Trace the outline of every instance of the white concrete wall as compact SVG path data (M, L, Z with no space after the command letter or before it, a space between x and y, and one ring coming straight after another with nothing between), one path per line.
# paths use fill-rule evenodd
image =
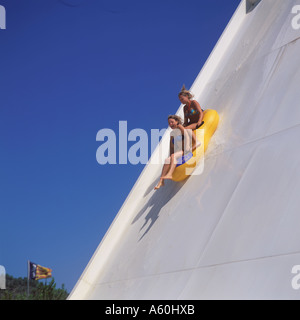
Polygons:
M203 108L214 108L220 113L220 125L211 142L205 158L204 172L181 183L167 182L165 187L157 191L153 191L161 170L161 165L147 165L71 294L70 299L249 299L300 299L300 292L292 288L291 281L294 276L291 272L293 266L300 264L300 196L300 155L299 148L300 126L300 62L300 30L294 30L290 24L294 16L291 12L297 0L263 0L251 11L246 13L247 2L243 0L208 60L192 86L192 90ZM166 154L168 139L166 134L159 148Z

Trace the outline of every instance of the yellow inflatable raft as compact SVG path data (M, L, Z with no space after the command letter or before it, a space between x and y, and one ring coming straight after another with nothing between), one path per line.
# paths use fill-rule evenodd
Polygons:
M200 128L195 130L194 132L196 136L197 140L201 142L201 144L198 148L182 157L182 161L177 166L172 176L172 181L181 181L189 177L203 156L208 146L208 144L218 125L219 120L219 116L216 110L208 109L204 111L204 115L203 119L204 123Z

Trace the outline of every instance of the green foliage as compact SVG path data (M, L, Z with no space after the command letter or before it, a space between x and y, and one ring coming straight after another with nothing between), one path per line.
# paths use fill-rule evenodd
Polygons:
M30 280L30 294L31 295L27 296L27 278L15 278L9 275L6 275L6 290L0 290L0 300L64 300L68 297L68 293L65 289L63 284L61 288L56 289L56 284L54 278L52 278L49 284L45 284L41 282L33 280Z

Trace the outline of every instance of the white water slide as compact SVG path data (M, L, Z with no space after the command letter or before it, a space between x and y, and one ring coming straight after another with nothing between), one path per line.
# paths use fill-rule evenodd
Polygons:
M152 190L160 176L162 165L148 164L143 171L70 295L69 299L300 299L300 280L298 275L300 262L300 33L299 0L272 0L250 1L243 0L240 4L209 58L191 88L202 107L217 110L220 116L219 126L209 145L205 158L203 173L193 175L183 182L166 181L166 186L157 191ZM160 152L166 157L168 151L169 133L167 131L152 157L156 157ZM177 112L182 115L182 105Z

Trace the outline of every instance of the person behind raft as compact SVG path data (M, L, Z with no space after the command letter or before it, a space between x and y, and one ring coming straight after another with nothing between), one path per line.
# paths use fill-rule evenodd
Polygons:
M183 125L186 129L190 129L194 130L199 128L204 124L203 119L204 115L199 103L195 100L192 100L193 96L193 95L190 91L185 88L184 84L181 90L178 95L179 99L182 104L184 104L184 121Z
M165 161L162 171L160 179L157 185L154 189L156 190L163 186L164 186L164 179L172 179L172 175L175 169L179 159L185 154L195 149L190 140L191 136L188 130L186 130L183 126L182 120L179 116L175 115L170 115L168 118L168 122L170 127L172 131L170 135L170 155Z

